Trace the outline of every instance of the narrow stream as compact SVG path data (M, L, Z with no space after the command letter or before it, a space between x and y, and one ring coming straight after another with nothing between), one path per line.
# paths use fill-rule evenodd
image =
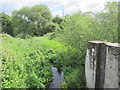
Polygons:
M59 72L58 71L56 67L51 66L51 69L53 73L53 79L54 79L52 83L50 84L50 88L60 88L60 84L64 81L64 73L62 71L61 73Z

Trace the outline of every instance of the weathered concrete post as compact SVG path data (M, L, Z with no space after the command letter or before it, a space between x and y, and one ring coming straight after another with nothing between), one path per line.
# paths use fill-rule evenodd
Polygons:
M101 41L92 41L88 42L88 47L87 51L85 67L86 79L86 83L88 88L120 88L120 70L119 72L120 68L120 45L116 43L105 43Z
M95 88L96 80L96 75L97 61L98 57L97 57L99 54L99 50L101 42L102 41L90 41L89 43L88 41L88 46L86 58L85 68L86 78L86 83L88 88Z
M119 88L120 86L119 82L120 83L119 79L120 81L120 71L118 71L120 68L120 57L119 59L120 55L120 45L117 43L106 43L106 56L105 71L105 75L104 84L104 88Z

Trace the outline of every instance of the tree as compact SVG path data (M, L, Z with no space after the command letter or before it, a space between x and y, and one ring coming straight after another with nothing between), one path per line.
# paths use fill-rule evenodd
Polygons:
M58 16L55 16L52 20L53 22L60 25L60 24L63 20L63 18L62 18L57 15Z
M0 21L1 23L2 21L1 25L2 23L2 27L1 28L3 33L7 33L8 34L13 35L13 29L11 21L11 17L8 15L4 13L0 13L1 20Z
M32 7L23 7L22 9L13 11L12 16L12 20L14 27L14 36L18 35L19 34L24 33L24 35L39 36L41 36L47 33L48 32L50 31L48 30L46 30L46 26L47 26L46 24L51 22L51 20L52 16L50 11L48 7L44 5L36 5Z
M98 33L96 35L97 35L96 37L98 37L98 35L99 34L99 38L103 39L103 37L105 41L114 42L118 42L118 3L116 2L107 2L105 5L104 11L96 14L95 16L94 25L93 27L96 27L93 29L96 29Z
M57 35L61 36L60 37L62 42L63 42L71 46L76 48L84 53L86 52L86 46L88 41L93 40L99 40L111 42L117 42L118 40L118 28L117 30L118 26L118 3L116 2L108 2L110 3L106 3L106 5L104 11L97 13L94 17L89 14L89 13L85 15L83 15L79 12L75 13L70 16L65 17L64 21L60 24L63 28L61 33Z

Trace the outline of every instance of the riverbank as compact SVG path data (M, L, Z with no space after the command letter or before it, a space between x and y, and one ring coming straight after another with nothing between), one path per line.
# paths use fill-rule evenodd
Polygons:
M5 34L1 34L2 40L2 48L0 48L0 50L2 54L2 66L3 72L2 70L2 75L4 79L3 80L2 87L5 88L46 88L48 82L52 81L52 78L51 65L49 61L49 57L48 52L57 48L61 47L61 44L53 40L49 40L43 37L35 37L26 39L14 38L9 35Z
M46 36L38 37L27 38L27 39L14 38L9 35L5 34L1 34L2 40L2 48L0 48L0 50L2 54L2 70L3 68L2 74L4 77L2 85L3 88L45 88L51 85L51 87L59 86L63 88L82 87L85 85L84 74L84 68L81 68L84 66L80 66L81 64L81 62L79 62L80 58L80 55L77 55L77 50L71 47L63 45L56 40L52 39L53 40L49 40ZM52 69L55 70L52 72L51 68L51 63L54 67ZM63 71L64 73L64 75L59 73L59 71ZM59 84L55 83L57 79L60 80L59 81ZM63 75L64 77L64 82L63 81L63 79L61 79L57 77L60 77L63 78ZM51 84L51 82L52 81L56 84ZM56 68L58 69L54 68L55 67L58 67ZM62 83L60 86L61 81Z

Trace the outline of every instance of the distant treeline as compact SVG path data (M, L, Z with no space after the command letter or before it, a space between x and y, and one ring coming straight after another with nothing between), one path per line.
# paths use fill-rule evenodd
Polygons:
M18 37L25 38L26 35L35 36L42 36L47 33L52 32L53 32L58 29L58 24L60 24L60 23L63 19L58 16L57 15L54 19L52 16L50 11L48 7L44 5L36 5L32 7L24 7L19 10L15 10L13 11L11 16L8 15L4 13L0 13L2 25L2 32L9 34L13 36Z

